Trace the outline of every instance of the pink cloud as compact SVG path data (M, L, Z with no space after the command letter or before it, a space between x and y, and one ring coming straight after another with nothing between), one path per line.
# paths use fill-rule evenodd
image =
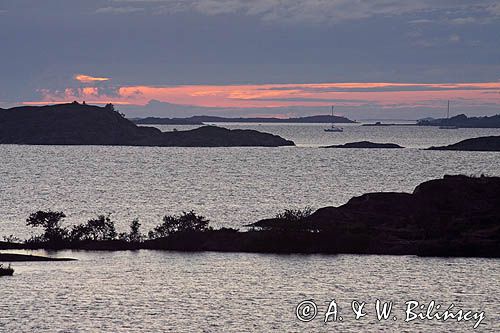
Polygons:
M341 106L359 106L369 104L375 104L385 108L401 106L441 105L445 99L466 101L471 104L500 104L500 94L491 92L500 92L500 82L460 83L428 83L352 82L350 83L284 84L237 85L193 85L171 86L123 86L112 89L113 93L109 93L110 89L106 90L95 87L69 88L60 91L40 90L43 100L28 104L52 102L66 102L76 100L84 100L88 103L102 103L129 104L142 106L153 100L170 103L211 107L250 107L315 106L323 106L334 104Z
M111 78L101 77L95 77L87 75L82 74L78 74L73 78L78 81L84 83L93 83L98 82L109 81L110 79Z

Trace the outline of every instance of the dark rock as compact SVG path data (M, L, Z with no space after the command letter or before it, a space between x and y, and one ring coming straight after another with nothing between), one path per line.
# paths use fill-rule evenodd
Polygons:
M500 151L500 136L488 136L486 137L482 137L467 139L454 144L449 145L445 146L431 147L427 150L447 150L470 151Z
M329 235L331 241L336 243L335 249L342 253L353 253L353 247L347 240L359 239L364 245L356 249L362 253L385 254L410 254L423 255L500 257L500 177L446 176L442 179L432 180L421 184L411 193L371 193L353 198L344 205L337 207L327 207L319 209L302 222L304 230L310 230L319 242L322 238L316 235ZM273 219L265 219L252 224L258 229L273 230L277 222ZM283 233L283 223L278 230ZM296 230L294 223L289 230Z
M265 146L269 147L282 146L294 146L293 141L286 140L276 135L261 132L253 130L244 130L240 129L230 130L225 128L213 126L205 126L188 131L184 131L164 132L162 138L162 145L167 146L203 147L218 147L241 146Z
M396 144L390 143L375 143L367 141L359 141L361 142L356 142L348 143L341 145L334 145L323 147L326 148L405 148L401 146Z
M101 107L75 103L37 107L29 106L0 110L0 144L69 145L110 145L133 146L195 146L204 147L227 146L266 146L270 147L295 145L292 141L286 140L276 135L250 130L230 130L213 126L209 126L187 131L162 132L156 128L148 127L140 127L125 118L110 105Z

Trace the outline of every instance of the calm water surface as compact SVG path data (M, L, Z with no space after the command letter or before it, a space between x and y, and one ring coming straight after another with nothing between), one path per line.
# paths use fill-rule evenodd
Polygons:
M281 125L223 124L231 128L251 128L278 134L297 142L298 147L262 148L190 148L63 146L30 146L0 145L0 234L13 234L20 237L28 237L30 230L24 226L26 217L32 212L42 209L62 210L68 215L67 224L84 222L98 214L111 213L120 231L125 231L131 220L138 217L146 230L160 223L162 215L179 213L183 210L193 210L210 218L213 225L238 227L275 214L286 208L319 207L342 204L354 196L373 191L411 191L421 182L448 174L479 174L500 175L499 153L425 151L418 148L457 142L465 138L493 134L500 135L500 130L476 129L442 130L426 127L364 127L357 125L347 125L344 133L323 132L324 125ZM317 146L350 142L361 140L398 143L411 149L324 149ZM173 126L159 126L164 130L173 130Z
M91 252L66 252L57 254L80 258L75 262L43 263L17 263L15 276L1 279L2 297L0 301L0 332L243 332L247 331L264 332L340 331L345 332L374 331L420 331L472 332L473 322L404 321L405 301L414 300L427 304L432 300L447 308L452 302L459 309L485 312L485 318L477 332L498 332L500 328L500 308L498 304L500 267L499 260L475 259L428 259L406 256L353 256L228 254L218 253L183 253L151 251L105 253ZM302 301L311 299L318 305L318 317L309 323L300 322L295 316L295 307ZM394 302L393 314L399 319L377 322L374 305L376 298ZM339 304L344 321L324 324L322 319L332 298ZM349 303L354 299L367 302L365 318L355 321Z
M499 332L500 261L493 259L436 259L399 256L368 256L274 255L139 251L135 252L58 252L51 255L79 258L77 262L33 263L15 263L15 276L0 279L0 332L219 332L380 331L472 331L473 322L456 322L418 321L404 324L404 302L413 299L425 303L435 300L447 308L452 302L456 308L485 312L484 323L478 331ZM30 232L23 224L30 213L40 209L61 209L68 215L67 224L84 222L96 214L111 213L119 231L125 231L132 218L139 217L146 231L160 222L162 216L192 209L210 218L214 224L235 227L272 215L285 208L318 207L344 204L350 197L370 191L410 191L422 181L456 173L500 175L499 153L424 151L419 148L453 143L466 138L487 135L500 135L500 130L463 129L452 131L415 127L362 127L358 125L345 126L345 133L323 133L323 125L285 125L227 124L229 128L252 128L281 135L296 142L298 147L266 148L186 148L26 146L0 145L0 235L29 236ZM323 149L319 146L360 140L397 143L410 148L402 150ZM299 302L311 299L318 303L318 317L308 324L295 319L295 307ZM377 322L373 305L377 298L395 302L393 311L398 321ZM324 324L321 318L332 298L339 303L344 322ZM366 302L367 317L355 322L349 308L352 299ZM173 126L160 126L165 130L173 130Z

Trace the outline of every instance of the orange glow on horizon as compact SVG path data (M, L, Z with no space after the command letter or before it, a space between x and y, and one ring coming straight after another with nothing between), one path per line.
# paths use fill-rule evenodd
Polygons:
M376 105L383 108L401 106L419 106L439 103L446 99L466 101L472 103L484 103L500 105L500 82L452 83L400 83L378 82L354 83L274 84L238 85L200 85L154 86L141 85L135 86L122 86L115 88L113 95L107 95L96 87L68 88L61 91L40 90L43 97L42 101L29 103L43 104L49 102L54 103L77 100L85 100L90 103L104 104L109 102L119 104L145 106L152 100L176 104L210 107L237 108L251 108L301 106L325 106L333 104L341 106L351 106Z
M28 106L32 105L33 106L46 105L67 104L74 102L76 100L63 100L59 101L29 101L23 102L20 104ZM93 104L98 105L103 104L107 104L109 103L117 105L130 105L130 103L121 101L117 101L109 100L105 101L97 100L85 100L86 105L87 104Z

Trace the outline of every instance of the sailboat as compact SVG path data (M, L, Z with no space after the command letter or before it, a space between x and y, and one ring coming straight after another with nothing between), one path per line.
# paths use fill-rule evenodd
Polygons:
M323 131L330 132L343 132L343 128L339 127L336 127L333 122L334 118L334 106L332 106L331 111L332 114L330 115L332 116L331 127L323 129L325 130Z
M450 105L450 101L448 100L447 114L446 123L438 127L441 129L458 129L458 127L454 125L450 125L449 122L449 115Z

